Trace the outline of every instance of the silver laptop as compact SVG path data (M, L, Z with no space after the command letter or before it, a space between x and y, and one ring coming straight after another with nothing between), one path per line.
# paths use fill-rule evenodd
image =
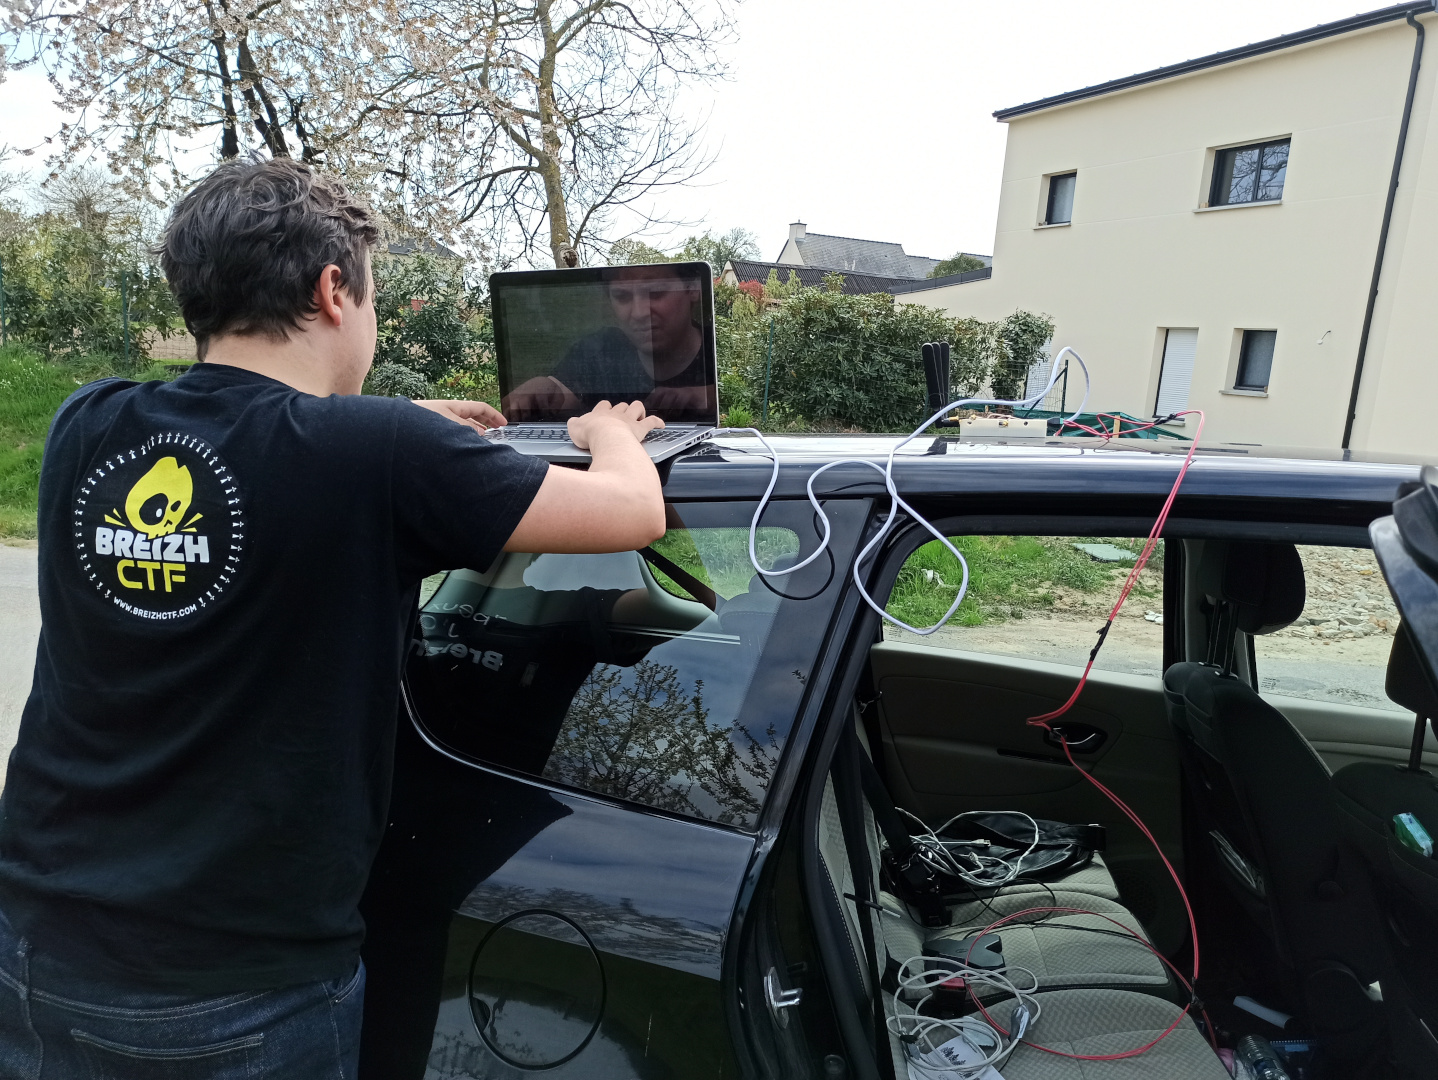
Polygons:
M694 262L493 274L490 283L501 405L509 426L491 430L486 437L556 463L589 463L590 455L570 441L565 421L589 411L599 402L644 401L648 413L664 419L666 426L649 434L643 445L656 464L673 457L709 437L718 426L717 370L712 270L707 262Z

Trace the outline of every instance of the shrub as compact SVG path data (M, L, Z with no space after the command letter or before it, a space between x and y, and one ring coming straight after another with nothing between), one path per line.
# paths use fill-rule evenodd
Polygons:
M821 289L802 289L775 310L771 397L809 423L870 431L910 430L925 418L926 394L920 351L922 343L944 340L964 345L962 325L939 311L912 305L898 306L888 294L846 295ZM959 347L951 358L951 381L957 395L976 393L989 374L981 349Z
M381 362L372 368L366 380L365 392L386 396L402 396L414 399L427 399L434 396L433 389L427 380L415 370L400 364L391 362Z
M831 275L822 288L804 288L792 273L786 283L773 271L762 292L769 305L762 307L751 300L747 282L718 314L717 336L721 409L728 412L740 406L763 423L765 370L771 366L767 425L792 430L811 428L909 431L925 418L927 398L920 350L923 343L944 340L951 345L951 385L954 397L987 395L1016 399L1023 391L1028 371L1042 356L1053 329L1048 317L1020 311L994 324L971 318L955 319L937 310L897 303L887 294L843 296L838 275Z
M493 335L486 308L476 290L467 289L458 262L420 255L377 258L375 268L377 287L375 301L378 330L375 357L376 369L368 381L371 387L400 386L404 377L390 368L407 369L424 383L478 388L490 384L494 378ZM408 389L380 391L413 396ZM419 384L407 381L404 385L414 388Z
M82 225L56 210L27 215L9 207L0 239L7 336L51 359L105 356L113 369L126 352L125 310L128 306L129 336L128 350L132 371L147 366L147 329L166 337L178 327L179 314L162 274L141 245L103 214Z
M996 348L990 379L992 394L995 398L1015 400L1024 396L1028 372L1042 356L1053 332L1053 324L1047 317L1022 311L1017 311L1000 322L993 324Z

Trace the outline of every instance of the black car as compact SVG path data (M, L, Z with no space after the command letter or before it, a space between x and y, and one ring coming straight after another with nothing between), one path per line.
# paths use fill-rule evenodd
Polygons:
M1438 743L1413 744L1412 704L1389 700L1384 679L1400 624L1371 549L1369 529L1420 476L1419 466L1266 454L1235 446L1200 449L1175 501L1162 546L1106 641L1084 692L1056 733L1024 722L1069 698L1128 566L1174 483L1184 451L1148 441L919 439L898 456L894 476L906 500L973 556L976 604L932 638L886 629L855 588L851 565L890 507L877 473L857 466L832 469L817 485L832 533L825 555L789 576L762 577L750 565L749 528L772 467L757 441L723 437L676 461L664 482L670 531L648 551L615 555L508 555L484 572L455 568L422 601L405 681L391 822L365 901L369 982L362 1072L369 1077L799 1078L961 1076L909 1067L915 1041L894 1034L915 956L974 952L976 930L1004 919L992 949L1037 980L1042 1008L1001 1077L1228 1077L1216 1052L1262 1034L1293 1076L1386 1076L1423 1068L1423 1002L1400 993L1379 894L1340 837L1326 776L1347 766L1438 765ZM905 882L891 826L898 807L917 834L963 812L991 811L1101 827L1062 873L1021 875L999 887ZM838 457L884 458L893 439L813 436L774 439L784 467L755 539L760 566L782 570L813 552L825 530L803 493L810 473ZM904 519L861 571L873 596L937 620L958 588L919 524ZM999 990L944 986L927 1009L1020 1022ZM1109 785L1147 827L1188 887L1200 956L1183 901L1153 843L1078 771ZM1196 993L1183 986L1198 961Z

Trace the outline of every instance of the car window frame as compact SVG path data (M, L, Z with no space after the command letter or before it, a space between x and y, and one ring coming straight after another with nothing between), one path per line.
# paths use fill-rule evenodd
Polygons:
M865 497L822 498L820 504L831 511L832 529L829 552L813 568L827 577L824 587L807 600L827 597L827 619L808 653L809 668L796 701L793 720L758 811L748 824L726 822L659 807L560 781L473 756L451 746L426 728L408 679L408 652L401 680L401 706L404 714L428 748L455 762L476 770L555 792L569 798L592 799L639 813L663 816L690 824L754 836L772 828L773 815L784 813L816 722L815 703L825 690L835 661L831 655L834 627L852 621L852 579L848 569L873 516L873 500ZM801 559L809 554L822 534L806 498L772 499L760 526L780 526L774 510L798 516L808 512L812 520L812 536L800 536ZM685 508L718 508L740 503L751 508L758 504L756 499L691 498L666 500L683 521ZM767 641L752 681L756 683L766 661ZM681 527L730 527L685 524ZM798 579L809 585L814 579L810 576ZM420 611L417 605L414 614L416 626Z

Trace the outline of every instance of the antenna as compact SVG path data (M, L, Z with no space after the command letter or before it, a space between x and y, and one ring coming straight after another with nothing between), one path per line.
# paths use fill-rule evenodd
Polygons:
M932 415L953 400L950 383L950 346L948 342L942 342L926 343L921 346L921 353L925 374L927 393L927 412ZM956 422L944 418L937 421L934 426L939 427L956 426Z

